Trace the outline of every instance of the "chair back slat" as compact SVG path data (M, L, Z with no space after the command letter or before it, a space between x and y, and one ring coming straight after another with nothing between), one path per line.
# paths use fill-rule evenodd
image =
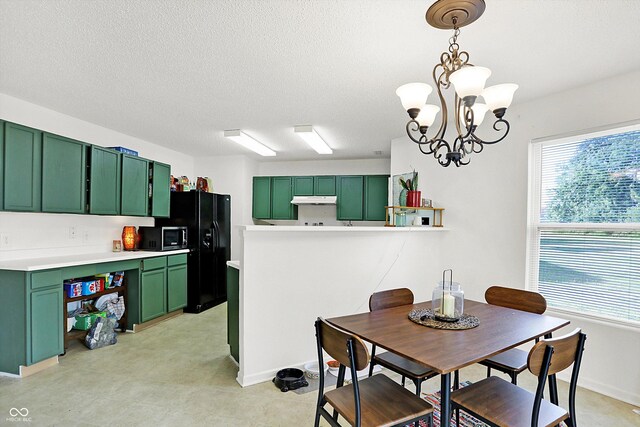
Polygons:
M363 341L358 337L335 327L322 318L317 318L320 323L321 343L322 348L333 358L338 361L343 365L349 368L351 367L347 349L347 342L353 339L354 358L356 366L356 370L360 371L366 368L369 362L369 352Z
M550 339L543 339L535 345L531 350L528 357L528 367L531 373L538 376L543 367L544 352L547 346L552 346L554 349L549 368L548 375L552 375L565 369L572 365L575 361L579 350L578 347L580 340L581 330L578 328L569 334L561 337Z
M404 305L414 304L414 296L411 290L407 288L400 288L398 289L393 289L374 293L370 296L369 303L369 307L370 311L374 311Z
M485 291L485 300L490 304L538 314L542 314L546 311L547 305L545 298L541 294L534 292L518 289L509 288L498 286L492 286Z

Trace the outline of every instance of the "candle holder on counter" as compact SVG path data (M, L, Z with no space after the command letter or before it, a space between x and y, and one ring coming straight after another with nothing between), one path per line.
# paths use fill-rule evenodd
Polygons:
M131 251L135 250L138 242L138 237L135 226L123 226L122 237L123 249L126 251Z
M436 319L443 321L452 322L458 321L462 317L464 305L464 293L459 283L452 281L452 269L443 270L443 279L433 291L432 298L432 310ZM449 281L444 280L448 271L450 274Z

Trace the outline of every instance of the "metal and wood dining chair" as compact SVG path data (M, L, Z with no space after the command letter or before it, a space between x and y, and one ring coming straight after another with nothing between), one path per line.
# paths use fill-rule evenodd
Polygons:
M373 373L374 365L380 365L401 375L402 377L402 385L405 386L405 378L409 378L414 382L416 389L416 395L420 397L422 382L439 374L428 367L405 358L390 351L385 352L380 354L376 354L376 345L373 343L371 353L371 360L369 372L369 378ZM414 296L411 290L406 288L399 288L375 293L370 296L369 303L369 310L373 311L385 309L403 305L409 305L414 303Z
M319 366L323 366L323 350L340 363L336 389L324 392L324 375L320 376L319 392L314 426L319 426L321 415L333 426L338 427L338 414L353 426L403 426L423 419L432 427L433 406L382 374L361 380L357 379L357 371L365 369L369 361L369 352L363 341L358 337L335 327L319 317L315 323ZM344 385L345 368L350 368L352 381L351 385ZM324 407L327 403L334 408L333 415Z
M570 427L577 427L575 407L575 397L578 377L586 336L579 328L568 335L553 339L541 339L528 354L528 370L538 378L537 390L534 394L498 377L490 377L453 392L451 396L452 408L456 414L456 420L459 426L459 411L464 411L492 426L507 427L525 427L554 426L563 421ZM557 396L551 397L551 401L543 400L543 392L547 378L573 365L569 391L569 412L558 406Z
M543 314L546 310L547 304L545 298L539 293L517 289L495 286L491 286L485 293L485 300L490 304L537 314ZM513 384L517 386L517 376L527 368L527 362L528 352L515 348L503 352L484 360L479 363L487 367L487 377L491 377L491 369L495 369L509 375Z

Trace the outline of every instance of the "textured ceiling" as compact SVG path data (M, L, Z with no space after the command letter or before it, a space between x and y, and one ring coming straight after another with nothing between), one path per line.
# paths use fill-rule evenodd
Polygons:
M387 0L148 0L66 0L0 0L0 92L192 155L221 155L251 153L222 136L224 129L241 128L279 153L275 160L320 159L293 131L293 125L312 124L335 151L331 158L373 158L378 150L388 157L391 139L403 135L407 118L394 91L399 85L412 81L430 81L431 70L447 46L451 31L432 29L423 18L431 1ZM640 25L640 0L487 0L485 15L462 31L458 41L470 54L472 63L493 69L489 83L514 82L520 85L514 104L640 68Z

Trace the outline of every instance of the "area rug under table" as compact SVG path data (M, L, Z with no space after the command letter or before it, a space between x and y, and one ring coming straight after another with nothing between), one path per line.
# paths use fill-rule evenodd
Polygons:
M457 426L456 422L455 411L452 411L452 419L450 425L452 427L489 427L487 424L461 410L460 413L460 426ZM439 392L429 394L423 393L422 398L432 404L434 409L433 418L433 426L438 427L441 425L440 420L440 392ZM473 383L469 381L460 382L460 389ZM429 427L426 422L421 420L419 423L420 427ZM559 427L566 427L566 423L561 422ZM407 427L413 427L414 423L406 426Z
M432 404L434 409L433 416L433 427L440 427L440 392L439 392L428 394L422 393L422 398ZM460 410L460 427L488 427L487 425L476 418ZM450 425L453 427L458 427L455 418L455 411L452 411L453 415ZM472 383L468 381L460 382L460 388L464 387ZM427 427L428 425L426 422L421 420L419 423L420 427ZM412 423L406 427L413 427Z

